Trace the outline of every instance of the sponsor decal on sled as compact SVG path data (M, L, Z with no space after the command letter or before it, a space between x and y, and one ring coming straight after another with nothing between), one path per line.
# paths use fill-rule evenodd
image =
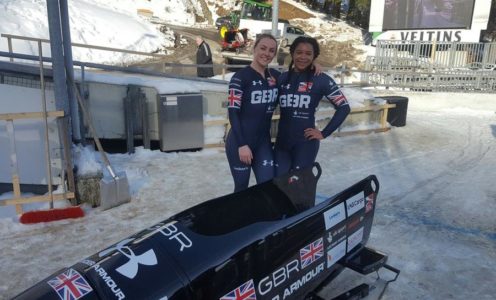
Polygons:
M286 281L291 279L300 274L299 261L296 259L291 261L283 267L279 268L270 275L264 278L258 283L257 288L258 293L263 296L267 294L279 286L284 285ZM278 291L270 296L270 299L275 300L285 299L316 277L325 269L325 262L323 262L318 264L312 269L302 275L297 277L297 279L288 284L285 288Z
M303 269L307 267L324 256L324 238L319 238L313 242L302 248L301 248L297 258L292 260L285 265L276 270L258 282L257 290L260 295L264 296L272 292L275 294L270 295L270 299L274 300L281 299L285 299L321 273L325 268L325 262L319 263L305 273L303 273ZM281 286L285 286L284 290L280 289L276 289ZM291 283L285 283L289 281Z
M332 236L334 237L344 233L346 229L346 225L341 226L343 227L337 228L336 229L331 231Z
M330 243L329 247L334 247L341 242L345 240L346 240L346 236L344 235L342 236L338 239L331 243Z
M189 237L184 233L178 230L177 226L174 225L175 222L171 222L164 225L155 230L157 231L155 232L159 232L170 240L176 240L179 244L180 246L179 251L181 252L186 248L191 248L193 245L193 243Z
M331 248L335 246L339 243L346 239L345 231L346 229L346 225L343 225L343 226L339 228L328 232L328 236L327 239L329 246L329 248Z
M305 268L324 255L323 238L320 238L315 241L304 247L304 248L300 249L300 253L301 269Z
M144 265L151 266L157 264L157 259L155 253L152 249L148 250L142 254L136 255L133 250L129 247L124 245L129 243L135 239L125 239L117 244L113 247L107 249L99 253L99 256L102 257L112 252L117 251L128 258L128 262L115 269L117 272L130 279L134 279L138 272L139 265Z
M95 262L91 260L87 259L85 259L79 262L81 263L91 267L92 266L96 263Z
M98 264L94 264L93 268L100 277L111 290L117 299L122 300L120 299L125 299L125 295L108 273L105 269Z
M47 282L56 292L60 299L65 300L76 300L81 298L93 291L91 287L83 277L75 270L71 268L60 274L55 277Z
M247 282L246 282L234 290L221 297L220 300L257 300L256 296L253 279L252 279Z
M360 243L363 239L363 227L361 227L361 228L349 236L347 240L347 252L349 252Z
M323 214L325 222L325 226L326 230L328 230L346 218L345 214L345 210L344 203L340 203L340 204L324 212Z
M334 247L327 251L327 268L329 268L335 264L340 259L345 256L346 252L346 243L343 238L343 241L338 244Z
M272 298L274 300L285 299L290 296L300 288L310 281L318 275L324 270L325 262L318 264L314 269L308 272L299 279L292 283L286 288L285 288L281 298L279 295L278 295Z
M357 216L353 217L349 223L348 222L347 228L349 232L351 231L359 225L360 225L364 218L364 216L362 215Z
M269 299L276 300L280 300L285 299L289 297L298 290L305 285L324 271L325 266L325 262L322 262L306 273L300 277L296 280L292 282L286 287L282 290Z
M371 193L366 197L366 201L365 208L366 206L365 213L366 213L370 212L373 208L374 201L375 195L375 193Z
M346 201L346 205L348 216L349 217L351 216L360 210L364 207L364 199L361 194L359 194L347 200Z

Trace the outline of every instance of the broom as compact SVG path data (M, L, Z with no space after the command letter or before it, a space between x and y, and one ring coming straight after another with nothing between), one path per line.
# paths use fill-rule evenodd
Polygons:
M47 210L38 210L26 212L21 215L19 221L23 224L31 224L43 222L55 221L65 219L79 218L84 216L84 212L80 206L73 206L71 207L62 208L58 208Z
M51 198L49 210L38 210L26 212L21 215L19 221L23 224L30 224L42 222L46 222L72 218L79 218L84 216L84 212L80 206L76 206L54 209L53 206L52 179L49 147L47 112L44 76L41 42L38 43L40 70L40 85L42 97L42 103L44 120L45 138L45 149L47 161L48 192L49 192Z

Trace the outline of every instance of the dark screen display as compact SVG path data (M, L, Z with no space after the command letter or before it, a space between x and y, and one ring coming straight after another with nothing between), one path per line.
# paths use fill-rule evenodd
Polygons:
M420 29L470 29L474 5L475 0L385 0L383 24L383 30L397 30Z

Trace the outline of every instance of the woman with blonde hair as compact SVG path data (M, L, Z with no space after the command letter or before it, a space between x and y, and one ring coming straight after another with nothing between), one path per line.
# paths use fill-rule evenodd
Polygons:
M234 181L234 192L240 191L248 187L251 170L253 169L257 183L266 182L274 177L274 160L270 132L272 115L275 108L278 94L277 80L280 74L277 70L268 67L277 53L277 41L271 34L260 34L256 39L253 50L253 60L250 65L236 72L230 80L228 94L228 112L231 128L226 139L225 149L230 168Z

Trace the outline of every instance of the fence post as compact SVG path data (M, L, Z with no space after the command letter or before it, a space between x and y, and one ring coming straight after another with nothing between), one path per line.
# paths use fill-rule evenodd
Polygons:
M11 37L7 37L8 47L8 49L9 53L13 53L12 41ZM13 57L11 57L10 60L10 62L13 62Z
M341 67L340 76L340 84L342 88L344 84L344 74L346 69L346 65L344 62Z
M18 169L17 157L14 128L13 119L8 119L6 125L6 129L7 133L10 143L10 162L12 181L14 197L17 199L21 197L20 184ZM22 204L16 204L16 213L21 215L22 211Z
M50 198L50 209L53 209L52 173L51 166L51 160L49 138L49 134L48 121L46 97L45 89L44 70L43 59L42 46L41 41L38 41L39 62L40 74L40 89L42 97L43 120L44 122L44 136L46 161L47 173L47 177L48 191Z

